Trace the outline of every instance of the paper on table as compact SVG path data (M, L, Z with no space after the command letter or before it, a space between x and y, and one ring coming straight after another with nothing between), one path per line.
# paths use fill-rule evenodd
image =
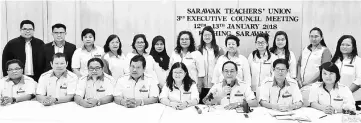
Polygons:
M274 117L277 116L290 116L296 114L292 112L282 112L274 110L270 110L269 113L270 115Z
M306 116L298 116L292 115L294 116L276 116L276 119L279 120L293 120L304 121L311 122L310 118L309 118Z

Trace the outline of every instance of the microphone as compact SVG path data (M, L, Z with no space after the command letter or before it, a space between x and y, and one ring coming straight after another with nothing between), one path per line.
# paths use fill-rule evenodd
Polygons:
M227 93L227 99L230 99L230 93ZM232 85L228 84L226 85L230 87Z
M196 111L197 109L198 114L202 114L202 110L197 106L195 106Z

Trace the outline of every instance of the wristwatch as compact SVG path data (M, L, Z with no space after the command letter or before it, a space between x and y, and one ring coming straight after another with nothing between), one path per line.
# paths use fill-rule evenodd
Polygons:
M12 104L16 103L16 98L14 97L12 97L12 101L14 101L10 104Z
M58 102L59 101L58 98L55 98L55 100L54 104Z

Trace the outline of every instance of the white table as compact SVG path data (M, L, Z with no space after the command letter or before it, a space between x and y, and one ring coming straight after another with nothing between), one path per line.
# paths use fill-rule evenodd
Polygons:
M95 123L93 122L102 123L116 123L124 121L134 123L202 123L225 123L229 122L234 123L265 123L263 122L272 123L297 123L297 121L283 120L278 120L270 115L269 113L275 111L261 107L256 107L253 112L248 114L250 118L245 118L244 113L238 113L234 110L225 110L221 107L214 109L209 112L205 105L198 105L204 111L199 115L193 106L183 110L177 110L159 103L157 104L148 105L135 108L128 108L112 103L92 108L84 108L73 102L55 105L46 107L35 101L26 101L28 102L23 102L12 105L8 105L0 108L0 123ZM312 108L303 108L293 111L295 114L300 115L308 116L313 122L318 123L322 122L329 123L341 123L342 119L342 114L330 115L321 119L318 118L325 113Z

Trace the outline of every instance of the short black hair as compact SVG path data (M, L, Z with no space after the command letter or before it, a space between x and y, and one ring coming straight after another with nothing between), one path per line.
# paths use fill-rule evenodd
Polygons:
M224 63L222 67L222 71L224 71L224 66L227 64L233 64L235 67L236 71L238 71L238 68L236 63L232 61L228 61Z
M146 53L146 49L147 49L149 45L147 39L146 41L146 36L143 34L138 34L134 36L132 46L133 49L136 50L135 45L137 39L139 38L143 38L145 44L144 51L142 52Z
M9 66L10 65L16 63L17 64L22 68L20 69L24 69L25 66L24 65L20 60L16 59L11 59L13 60L10 60L6 62L6 66L5 67L7 71Z
M334 63L330 62L326 62L324 63L319 67L320 71L320 75L319 82L323 82L322 75L322 70L325 69L327 71L332 72L336 74L336 76L335 85L340 79L340 74L339 69Z
M240 45L240 39L236 36L231 34L227 36L225 40L225 46L227 46L228 40L232 39L236 41L237 47Z
M138 55L134 56L130 61L130 65L132 62L136 62L141 61L142 63L143 68L147 67L146 66L146 62L145 58L141 55Z
M95 61L96 62L100 63L100 64L103 69L104 65L103 61L99 58L92 58L88 61L87 66L88 68L90 64L90 63Z
M33 22L29 20L23 20L20 24L20 30L22 28L24 24L30 24L34 27L32 28L35 29L35 26Z
M289 68L289 64L287 60L282 58L278 58L280 59L276 59L273 63L273 67L274 69L277 65L278 64L284 64L288 70Z
M64 24L58 23L52 26L52 30L53 32L55 28L64 28L64 29L66 33L66 26Z
M91 33L93 36L95 41L95 31L93 29L87 28L83 30L81 36L81 40L83 40L83 38L86 34Z
M57 52L59 53L55 53L52 58L51 62L53 62L55 58L59 58L63 57L64 58L66 62L68 62L66 58L66 55L63 53Z

